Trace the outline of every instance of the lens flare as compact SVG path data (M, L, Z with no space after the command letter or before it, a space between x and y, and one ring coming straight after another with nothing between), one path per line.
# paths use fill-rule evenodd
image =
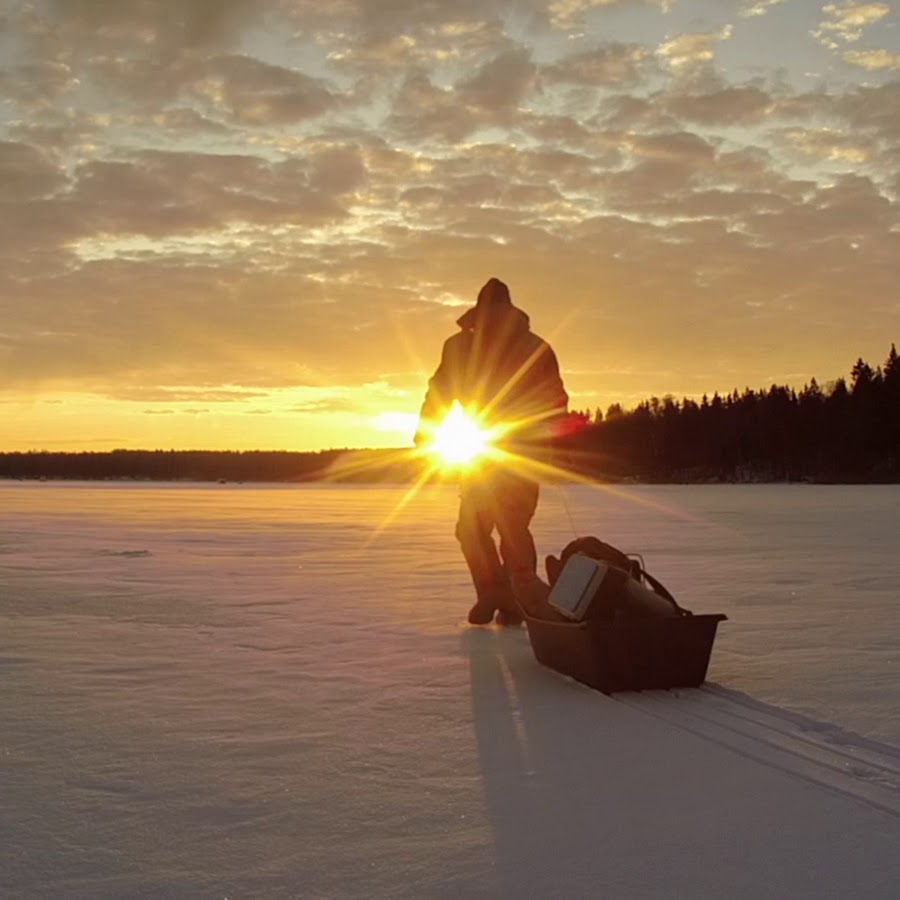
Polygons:
M490 433L480 428L477 422L466 413L458 402L454 402L444 419L435 431L428 449L439 458L443 464L451 466L463 466L471 464L488 450L491 439Z

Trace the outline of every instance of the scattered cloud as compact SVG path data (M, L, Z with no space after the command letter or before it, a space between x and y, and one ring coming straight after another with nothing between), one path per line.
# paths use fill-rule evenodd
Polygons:
M675 69L681 69L711 62L714 58L716 45L731 38L733 31L733 26L729 24L717 31L691 34L683 34L669 39L659 46L656 51L657 55Z
M538 332L554 342L573 396L592 406L671 390L656 360L700 391L726 389L705 361L712 352L748 383L756 372L807 372L827 381L895 328L900 231L900 63L887 41L868 47L890 25L887 3L782 4L761 0L687 14L682 4L631 0L430 0L340 0L247 0L31 0L6 14L0 88L0 398L78 394L136 413L186 412L206 424L253 414L255 427L274 429L289 410L311 442L325 440L316 423L332 422L328 439L352 445L352 422L404 422L415 410L443 340L489 274L505 278ZM748 41L775 27L792 28L800 63L760 44L750 70L740 62Z
M843 53L841 58L849 64L871 71L887 70L900 71L900 53L895 53L884 50L871 50L869 51L847 51Z
M312 399L291 406L288 411L292 413L301 413L308 414L360 412L362 408L358 400L353 399L343 396L330 396L320 399Z
M675 117L685 121L706 126L717 126L736 125L751 126L765 120L773 110L774 104L770 95L759 87L746 85L722 88L708 93L693 93L683 92L672 97L667 107Z
M57 24L63 29L70 29L80 42L114 43L152 47L159 52L173 46L206 47L231 43L237 39L243 28L258 18L259 5L252 0L156 0L152 4L139 0L116 0L115 4L101 0L44 0L26 8L23 15L30 24L33 35L46 32L48 25ZM52 15L49 20L40 20L38 10L46 10Z
M624 5L630 0L554 0L549 5L549 19L552 25L563 29L567 29L578 26L582 26L586 15L593 10L604 7L612 7ZM650 5L656 6L665 11L670 7L670 0L645 0Z
M885 3L857 3L848 0L841 4L827 4L821 8L825 17L813 34L823 45L832 50L838 49L842 43L853 43L859 41L866 29L890 15L891 7Z
M792 146L808 156L827 161L859 165L869 160L870 152L857 137L849 136L831 129L822 128L820 129L792 130L786 131L785 136Z
M27 144L15 142L0 142L0 194L4 197L6 202L26 200L40 200L53 194L65 184L66 179L64 174L52 159L38 149Z
M457 101L493 115L502 116L510 110L516 109L522 100L534 87L536 70L527 48L519 47L505 52L487 62L475 72L458 83L455 92Z
M785 0L749 0L749 3L745 1L738 14L744 18L750 18L763 16L767 14L771 8L785 2Z
M610 43L566 57L542 70L542 77L551 83L559 82L594 87L605 86L619 88L634 86L641 82L652 58L647 49L638 45L631 45Z

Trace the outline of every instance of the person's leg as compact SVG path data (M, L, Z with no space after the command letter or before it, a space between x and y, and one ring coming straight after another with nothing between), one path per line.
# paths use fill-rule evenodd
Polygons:
M492 533L495 523L495 510L491 494L484 484L471 484L462 486L459 515L456 527L456 535L471 575L476 594L476 602L469 612L468 619L471 624L487 624L491 622L498 607L507 604L511 595L506 573L497 552Z
M498 620L505 624L517 625L523 620L519 607L528 610L545 597L548 588L537 575L537 556L534 542L529 526L536 509L539 493L539 484L517 476L510 475L504 478L497 492L497 526L500 537L500 555L511 589L513 602L499 608Z

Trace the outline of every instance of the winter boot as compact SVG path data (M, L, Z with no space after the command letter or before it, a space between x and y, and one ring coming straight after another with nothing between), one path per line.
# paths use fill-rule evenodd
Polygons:
M506 627L518 627L522 625L524 618L518 608L511 608L505 607L497 611L495 620L498 625Z
M469 623L475 625L489 625L493 620L496 607L492 601L479 599L470 609L467 618Z

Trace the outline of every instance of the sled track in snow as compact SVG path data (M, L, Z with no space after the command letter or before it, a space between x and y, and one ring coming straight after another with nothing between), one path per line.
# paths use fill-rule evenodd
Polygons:
M900 748L868 739L837 727L774 707L716 685L707 684L699 688L612 695L615 700L698 736L726 747L752 760L865 803L900 819Z

